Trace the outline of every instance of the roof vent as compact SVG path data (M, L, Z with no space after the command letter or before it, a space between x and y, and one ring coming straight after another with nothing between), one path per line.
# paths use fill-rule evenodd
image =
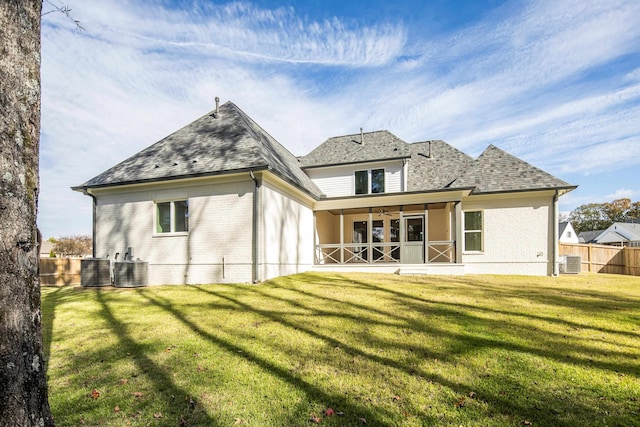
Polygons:
M361 145L364 145L364 138L363 129L361 126L360 130L360 134L361 136L360 141Z
M217 119L219 116L219 106L220 98L216 96L215 99L216 106L214 112L210 115L215 119Z

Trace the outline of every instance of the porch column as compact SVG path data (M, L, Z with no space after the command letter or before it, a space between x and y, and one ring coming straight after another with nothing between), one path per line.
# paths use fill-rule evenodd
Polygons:
M318 249L317 244L318 246L317 233L317 212L313 210L313 237L314 259L314 264L318 264L318 260L319 258L318 253Z
M429 259L429 236L428 229L429 223L428 216L429 218L428 208L428 204L424 203L424 237L423 235L424 242L424 263L426 263L430 262Z
M344 218L343 209L341 209L340 212L340 264L344 264Z
M399 231L400 237L399 235L400 253L400 263L402 263L404 258L404 252L405 230L405 224L403 216L403 208L402 204L399 208Z
M373 217L372 208L369 208L368 216L367 239L368 244L367 257L367 262L370 263L372 262L372 239L373 241L372 225Z
M461 201L457 201L455 205L455 240L456 238L455 247L455 255L456 263L461 263L462 261L463 232L462 231L462 216Z

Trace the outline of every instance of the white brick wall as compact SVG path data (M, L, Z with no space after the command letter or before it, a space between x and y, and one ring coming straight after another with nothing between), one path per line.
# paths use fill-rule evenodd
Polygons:
M261 276L262 280L284 275L306 271L312 269L314 252L313 241L314 234L313 225L313 213L312 209L274 185L267 182L262 186L261 193L263 210L262 214L261 259Z
M551 230L548 224L554 224L552 216L552 197L521 197L505 198L499 195L493 200L484 196L463 201L462 210L483 210L484 248L483 253L463 253L462 260L465 265L465 272L473 274L509 274L542 275L550 274L550 259L553 255Z
M248 176L240 180L211 180L208 184L190 185L186 184L172 188L162 185L118 193L98 192L96 241L98 258L108 255L112 259L118 251L121 260L127 247L132 247L134 257L149 262L149 283L154 284L170 284L226 282L250 282L252 278L252 246L253 182ZM179 200L189 199L189 232L184 235L155 234L154 201Z

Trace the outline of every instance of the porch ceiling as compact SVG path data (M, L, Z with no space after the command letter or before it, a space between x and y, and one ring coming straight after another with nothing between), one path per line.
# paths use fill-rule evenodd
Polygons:
M340 215L341 211L344 215L365 214L369 213L369 207L365 208L337 209L332 209L327 212L333 215ZM394 206L385 206L373 208L373 214L378 215L387 215L397 213L401 210L399 204ZM402 208L404 212L415 212L424 211L424 204L415 204L413 205L403 205ZM429 209L444 209L446 205L446 202L440 202L436 203L428 203Z

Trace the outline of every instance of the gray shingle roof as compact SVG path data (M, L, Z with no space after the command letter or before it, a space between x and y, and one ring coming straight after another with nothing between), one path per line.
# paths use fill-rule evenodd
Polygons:
M303 168L358 163L409 157L411 153L407 143L385 130L359 134L347 135L329 138L307 155L299 158Z
M585 231L581 232L578 234L579 242L582 243L591 243L595 242L596 238L602 234L603 234L605 230L595 230L591 231Z
M160 181L190 177L214 175L242 171L268 169L285 180L316 197L320 197L322 193L306 174L302 171L296 158L233 103L229 102L219 107L219 113L216 118L213 111L207 114L79 186L73 188L77 190L144 182Z
M491 145L475 160L443 141L437 140L409 144L385 130L330 138L307 155L298 159L294 156L233 103L228 102L221 106L217 115L212 111L74 189L79 190L128 184L161 181L183 178L215 175L253 170L268 170L316 198L325 196L302 169L316 167L397 159L408 159L408 192L466 188L474 188L473 194L556 188L571 189L575 187Z
M449 187L453 188L476 187L472 194L547 189L572 189L576 187L569 184L494 146L490 145Z
M430 141L408 144L411 152L411 158L408 164L408 191L423 191L441 189L446 187L461 174L466 167L473 162L472 158L443 141L439 140Z

